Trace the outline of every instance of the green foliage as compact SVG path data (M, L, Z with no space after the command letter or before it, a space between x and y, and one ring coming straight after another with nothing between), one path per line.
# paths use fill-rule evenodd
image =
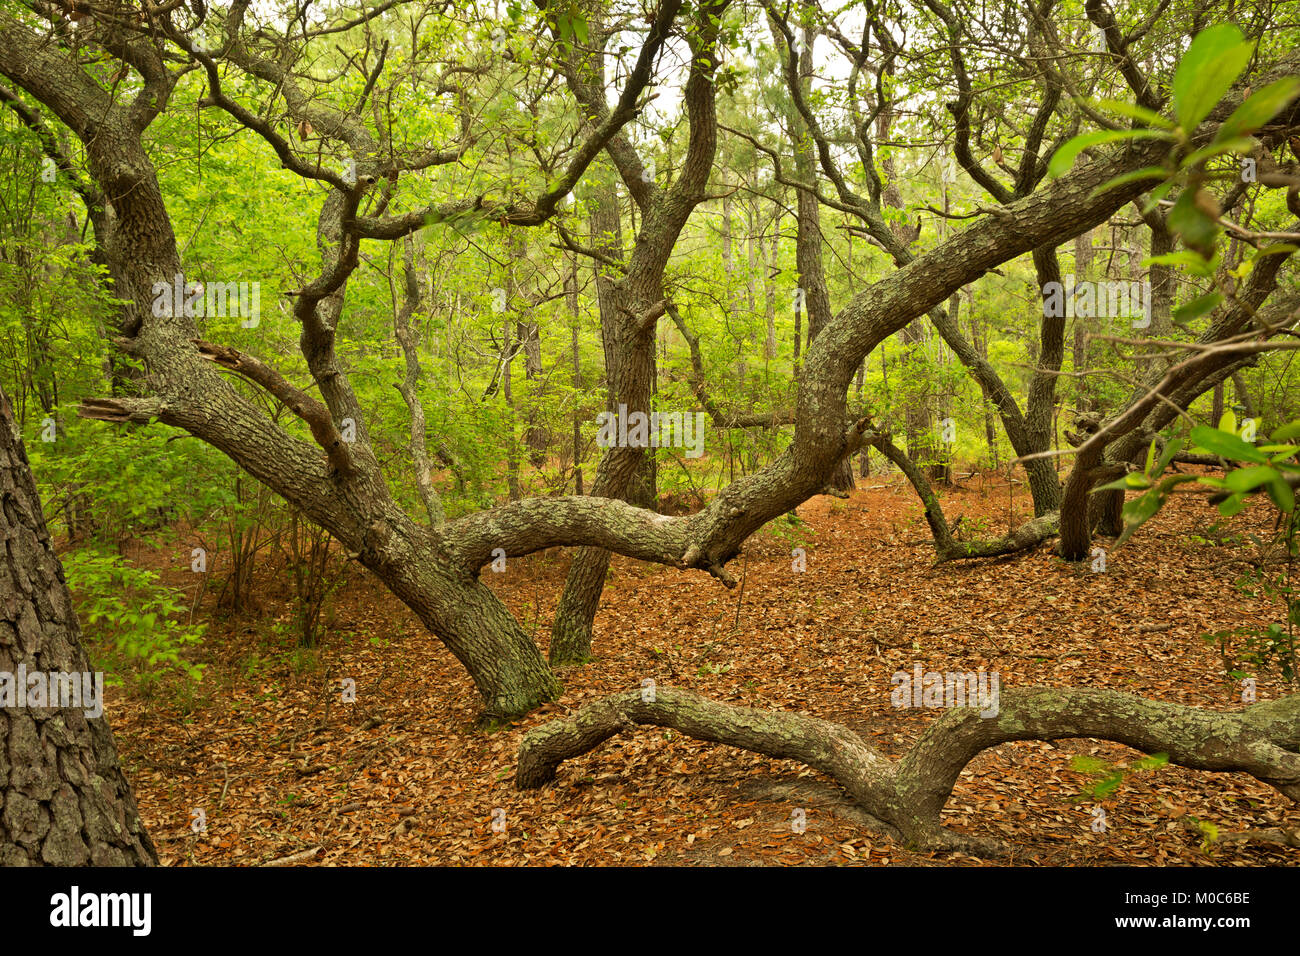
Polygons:
M1126 778L1134 774L1157 769L1168 764L1168 755L1164 753L1156 753L1139 759L1126 766L1111 763L1094 757L1083 755L1072 757L1071 767L1076 771L1096 778L1095 782L1086 788L1077 799L1089 798L1102 800L1114 795Z
M1219 827L1212 822L1189 815L1188 819L1201 836L1200 848L1203 853L1210 854L1213 846L1219 838Z
M1081 152L1093 146L1130 140L1157 139L1175 144L1174 164L1164 167L1150 166L1112 179L1095 190L1096 195L1120 186L1145 179L1165 180L1150 195L1146 208L1151 209L1177 186L1184 186L1168 213L1168 226L1200 260L1204 275L1212 272L1215 241L1220 233L1217 203L1203 188L1205 162L1226 153L1248 154L1257 144L1250 136L1300 94L1300 78L1287 77L1249 95L1221 125L1211 143L1194 149L1194 133L1242 73L1254 54L1254 43L1244 40L1240 28L1231 23L1212 26L1198 33L1181 60L1173 78L1173 123L1138 104L1104 101L1095 105L1125 115L1139 124L1125 129L1092 131L1072 137L1057 150L1049 164L1049 175L1058 176L1067 171Z
M1296 567L1300 552L1300 514L1293 509L1288 515L1274 541L1264 549L1260 561L1251 565L1233 584L1240 593L1249 597L1269 600L1279 607L1281 619L1250 624L1200 635L1207 644L1218 644L1228 675L1238 680L1250 676L1244 668L1252 668L1257 673L1276 671L1286 682L1295 682L1300 674L1300 661L1297 654L1297 639L1300 634L1300 587Z
M1273 443L1257 446L1245 440L1230 427L1232 423L1227 417L1220 427L1197 426L1191 429L1192 453L1217 455L1225 461L1251 463L1246 467L1229 469L1222 479L1208 475L1179 474L1162 478L1163 473L1184 444L1180 438L1167 441L1158 461L1155 457L1156 441L1152 442L1144 469L1093 489L1094 493L1109 490L1143 490L1144 494L1125 503L1124 510L1125 526L1116 547L1127 541L1138 528L1157 513L1175 487L1191 481L1228 492L1219 506L1220 513L1227 517L1241 510L1249 493L1262 485L1274 503L1284 514L1293 514L1295 506L1294 493L1286 475L1300 475L1300 465L1294 460L1300 446L1282 443L1284 438L1296 435L1299 422L1277 429L1271 437Z
M1300 512L1296 508L1292 480L1300 476L1299 445L1286 443L1300 436L1300 419L1273 430L1268 444L1257 445L1244 439L1230 411L1216 428L1197 426L1190 430L1194 453L1217 455L1228 464L1246 463L1228 468L1223 477L1189 474L1160 477L1184 443L1179 440L1168 441L1158 461L1155 457L1156 443L1152 443L1143 472L1132 473L1093 491L1139 489L1144 493L1124 504L1125 526L1116 547L1125 543L1140 526L1158 512L1175 486L1192 481L1216 490L1223 497L1218 509L1225 518L1244 510L1248 497L1262 486L1281 515L1279 530L1260 560L1234 582L1239 593L1276 602L1281 608L1280 620L1232 628L1201 635L1205 642L1219 645L1227 671L1234 679L1248 676L1242 667L1249 666L1262 671L1276 669L1287 682L1297 679L1297 636L1300 632L1300 584L1295 566L1300 555ZM1280 552L1280 561L1275 565L1271 559Z
M179 619L189 613L176 590L162 584L156 572L132 566L113 556L87 550L72 553L62 560L66 576L91 653L101 655L114 671L130 669L150 677L161 671L172 670L193 681L201 680L204 665L190 663L181 655L185 649L198 644L207 625L184 623ZM122 681L110 677L110 683Z

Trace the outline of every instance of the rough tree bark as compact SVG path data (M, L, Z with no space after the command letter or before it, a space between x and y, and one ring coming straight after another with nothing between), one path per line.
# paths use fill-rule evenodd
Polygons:
M1277 275L1290 253L1267 256L1253 271L1232 301L1212 312L1210 325L1195 344L1201 349L1159 376L1160 368L1148 374L1134 398L1079 446L1062 494L1059 552L1066 560L1082 560L1090 554L1093 521L1099 514L1089 501L1093 487L1124 473L1160 431L1195 400L1224 381L1250 357L1268 348L1267 337L1282 329L1293 327L1300 318L1300 295L1293 293L1268 301L1277 286Z
M14 690L25 697L19 706L0 708L0 865L108 866L157 865L157 852L140 819L133 792L122 771L111 731L104 716L87 717L84 708L26 707L26 686ZM78 675L90 671L75 610L45 523L35 484L7 396L0 390L0 539L5 547L0 565L0 672L15 680L21 666L27 673L60 672Z
M667 190L658 185L653 164L646 164L621 132L611 138L605 149L645 219L621 278L605 271L597 279L611 411L650 412L654 382L657 320L667 309L663 280L670 254L693 209L702 201L715 154L717 129L713 77L718 55L712 48L719 17L728 0L714 0L703 7L691 45L695 53L684 94L690 129L687 152L676 182ZM611 558L604 549L582 548L575 552L552 626L550 656L551 664L577 663L590 659L594 623ZM598 465L591 492L593 497L625 500L651 511L656 505L654 455L646 448L629 446L608 448ZM591 117L606 116L604 70L600 52L609 35L594 16L588 35L596 35L596 52L571 65L566 75L570 91ZM618 209L611 185L599 204L592 224L598 243L619 235ZM608 259L614 250L621 259L623 245L610 240L602 249Z
M594 267L606 377L606 413L617 414L621 403L628 411L648 411L654 365L653 344L629 325L629 317L619 311L627 307L619 290L617 270L597 260ZM575 550L553 621L549 658L552 665L583 662L590 656L593 624L609 567L611 552L597 548L580 548ZM607 449L597 469L590 494L601 497L618 497L640 507L653 507L654 485L653 456L638 449ZM618 198L613 181L601 181L594 190L595 201L589 218L592 247L613 262L622 262L624 254ZM614 468L616 454L626 466Z
M823 250L819 201L814 193L806 189L797 190L796 225L796 267L799 280L796 311L801 304L807 318L807 342L810 347L832 316L831 303L822 260ZM798 114L789 117L796 172L801 182L812 184L816 181L816 161L811 144ZM805 96L810 89L813 69L812 48L816 34L810 25L804 25L798 61L798 82ZM845 456L837 465L826 485L826 493L844 497L856 487L850 456ZM799 334L798 310L796 312L796 341ZM798 363L798 346L794 361Z

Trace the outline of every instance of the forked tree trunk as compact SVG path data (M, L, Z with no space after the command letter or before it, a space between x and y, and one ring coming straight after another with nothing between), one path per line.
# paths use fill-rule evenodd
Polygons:
M672 185L665 190L651 165L644 164L629 141L618 133L606 149L633 197L633 214L639 205L644 216L626 264L626 275L619 280L615 269L598 269L598 289L611 411L650 412L655 380L655 350L658 319L668 307L663 281L668 259L690 214L703 199L716 148L716 117L712 72L718 64L712 45L719 17L707 11L701 14L701 29L689 40L694 56L684 95L691 132L687 153ZM585 547L576 551L552 627L550 658L553 664L580 662L590 658L593 625L611 556L604 549ZM657 505L655 458L647 447L611 447L603 455L593 482L591 496L620 499L652 511ZM594 13L589 23L589 35L597 35L596 48L568 78L571 91L593 115L604 112L604 66L598 53L609 36ZM607 184L593 215L593 245L615 261L622 259L617 193Z
M139 816L132 790L120 766L112 734L105 717L86 717L85 707L26 707L26 687L14 687L18 706L0 707L0 866L46 865L65 866L100 866L157 865L157 852ZM0 574L0 671L15 682L20 666L29 674L56 672L78 675L90 671L76 616L61 567L53 550L26 454L15 427L9 400L0 390L0 536L4 544Z
M618 414L620 410L649 412L655 365L654 337L636 333L627 313L632 309L630 290L618 283L614 270L596 263L596 286L606 367L608 414ZM552 627L550 658L552 664L580 663L590 658L593 625L612 555L604 549L588 547L575 550ZM655 459L646 449L615 447L606 449L594 477L591 494L598 497L620 498L641 507L654 508L656 495ZM590 220L593 246L617 262L623 258L618 195L611 181L601 184Z
M797 224L796 257L800 288L803 293L799 298L807 310L807 334L809 347L831 319L832 312L822 259L822 238L820 218L820 204L817 198L805 190L799 190L797 200ZM856 488L851 453L841 459L827 480L826 491L843 497ZM816 182L817 165L810 142L795 140L796 171L803 182ZM800 81L807 91L811 86L813 30L805 25L802 35L803 41L800 59ZM791 118L791 130L803 130L796 113ZM798 337L798 314L796 310L796 344Z

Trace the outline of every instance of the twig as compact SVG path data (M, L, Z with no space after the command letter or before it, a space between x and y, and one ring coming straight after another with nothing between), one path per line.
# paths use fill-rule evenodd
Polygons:
M313 857L322 850L322 846L318 845L309 849L272 860L261 865L268 867L293 865L297 863L303 862Z

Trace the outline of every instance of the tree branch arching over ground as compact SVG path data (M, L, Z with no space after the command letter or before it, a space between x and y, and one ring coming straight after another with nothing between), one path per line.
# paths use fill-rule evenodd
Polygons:
M918 849L957 850L976 855L1001 856L1007 848L989 838L955 832L940 825L940 815L963 768L981 751L1010 741L1092 738L1118 742L1148 753L1164 752L1174 764L1210 772L1247 772L1300 804L1300 694L1257 704L1237 713L1215 712L1104 689L1060 688L1018 688L1001 692L996 716L985 718L976 707L951 708L938 717L899 761L883 756L849 727L814 717L721 704L685 690L657 687L651 695L638 689L610 696L527 732L519 748L516 784L521 789L537 788L555 780L561 762L583 755L615 735L645 724L669 728L697 739L724 744L781 759L795 759L835 779L857 805L897 838Z

